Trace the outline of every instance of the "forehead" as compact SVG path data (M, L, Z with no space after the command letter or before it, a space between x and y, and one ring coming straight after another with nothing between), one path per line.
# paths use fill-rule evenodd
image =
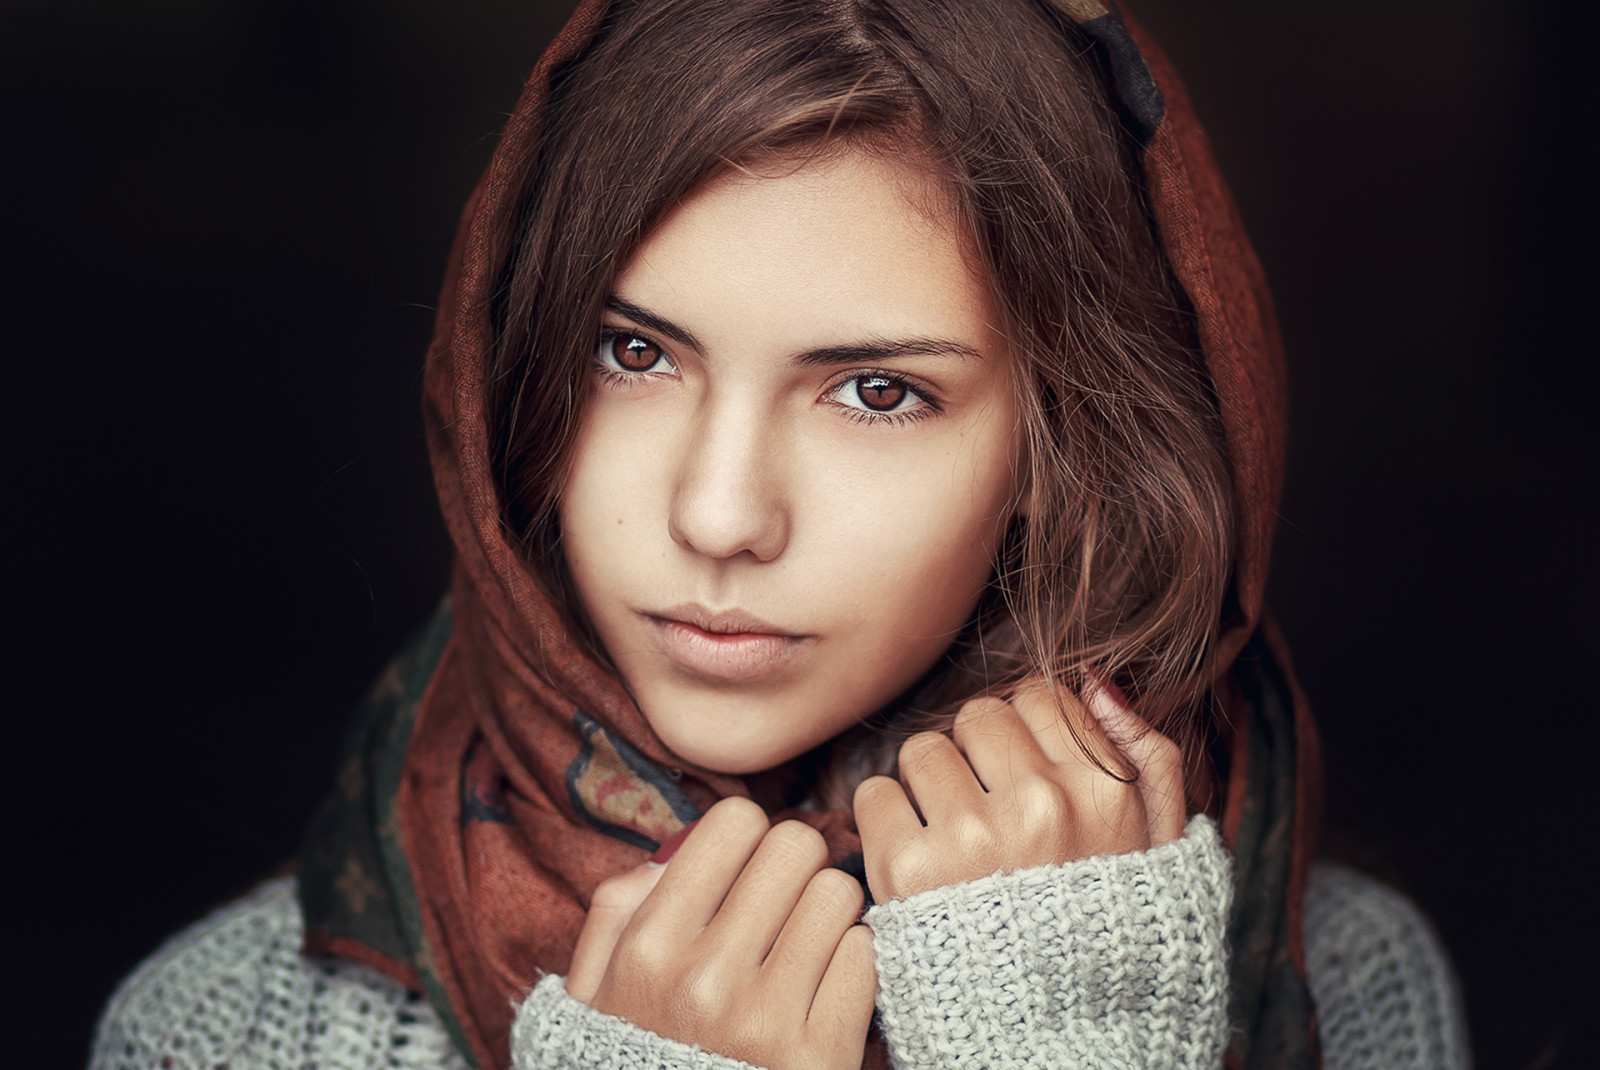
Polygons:
M674 208L636 251L617 281L617 292L628 300L675 316L716 319L722 315L759 319L766 329L788 333L799 344L867 333L950 332L984 351L998 342L986 284L975 271L947 195L928 167L898 162L880 153L848 150L821 156L771 161L719 173Z

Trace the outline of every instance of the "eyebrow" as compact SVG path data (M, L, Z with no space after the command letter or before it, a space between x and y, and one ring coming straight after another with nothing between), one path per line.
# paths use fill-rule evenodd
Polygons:
M868 363L900 357L952 355L966 359L983 360L982 353L970 345L946 339L926 338L904 338L889 340L871 339L849 344L816 348L798 354L792 359L801 366L822 367ZM604 302L607 310L626 317L646 328L699 353L705 350L692 333L662 316L613 294Z
M664 317L629 302L614 294L607 298L605 305L607 310L631 319L646 328L664 336L673 341L703 353L703 348L693 334Z

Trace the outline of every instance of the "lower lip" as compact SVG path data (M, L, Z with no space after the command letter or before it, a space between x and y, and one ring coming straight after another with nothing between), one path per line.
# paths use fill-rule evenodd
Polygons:
M746 681L773 674L787 666L799 653L810 638L766 633L713 633L680 621L650 617L664 654L681 667L695 674L730 681Z

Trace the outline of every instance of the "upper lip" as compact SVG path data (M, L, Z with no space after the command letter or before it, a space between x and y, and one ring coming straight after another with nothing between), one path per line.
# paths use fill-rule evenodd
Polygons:
M698 604L689 603L646 613L647 617L687 624L712 634L759 634L799 638L802 634L783 629L738 608L714 611Z

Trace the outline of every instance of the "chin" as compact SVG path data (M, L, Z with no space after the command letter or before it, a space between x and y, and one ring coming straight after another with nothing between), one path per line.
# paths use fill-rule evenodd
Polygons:
M790 754L786 749L755 748L730 745L728 739L712 740L691 733L686 739L657 731L670 750L687 763L718 773L729 775L747 775L762 772L780 765L803 751Z
M669 750L685 762L720 774L745 775L773 769L816 747L830 737L811 739L813 733L793 734L773 730L777 726L795 728L794 714L782 709L763 709L759 700L741 699L732 710L708 699L673 702L659 713L652 713L650 704L640 703L646 719Z

